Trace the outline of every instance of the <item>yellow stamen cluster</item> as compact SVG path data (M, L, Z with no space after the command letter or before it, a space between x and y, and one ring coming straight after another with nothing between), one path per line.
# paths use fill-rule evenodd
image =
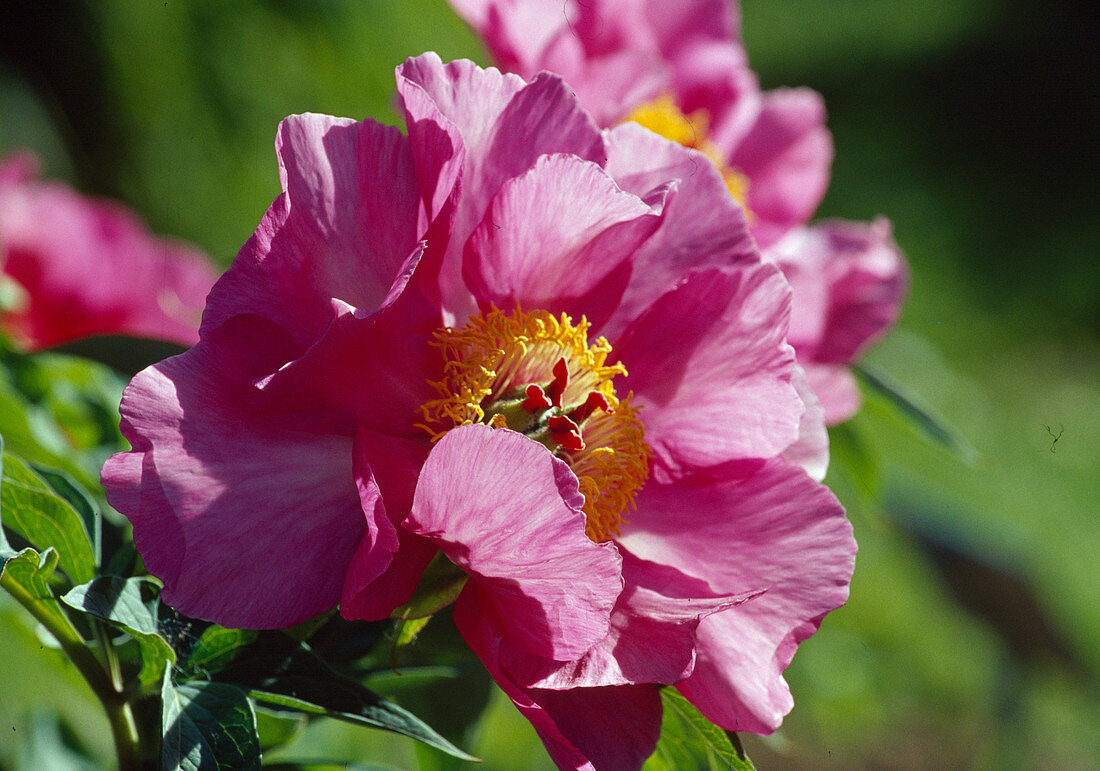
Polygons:
M708 140L709 118L706 110L700 109L686 115L669 95L665 94L634 109L624 120L633 121L658 134L686 147L695 149L702 153L714 164L721 174L731 195L745 210L748 217L747 201L749 181L746 176L725 163L716 147Z
M647 476L650 451L643 441L644 430L634 407L617 399L611 379L627 372L621 364L605 364L612 347L602 336L589 345L587 334L589 323L583 318L575 325L567 314L556 317L545 311L516 311L508 313L494 308L487 315L471 317L463 327L438 329L433 344L440 348L444 359L443 378L429 384L441 395L420 407L425 421L421 426L435 440L456 426L484 422L496 428L508 428L507 417L494 408L501 404L515 404L526 385L551 383L555 364L564 359L570 374L561 399L563 413L584 403L589 394L597 391L607 399L608 411L598 410L581 422L585 449L568 451L558 446L555 453L569 464L579 478L587 521L586 532L593 541L607 540L614 534Z

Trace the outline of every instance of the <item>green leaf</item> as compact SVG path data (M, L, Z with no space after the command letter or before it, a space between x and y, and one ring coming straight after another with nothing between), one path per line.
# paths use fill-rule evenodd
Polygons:
M38 550L54 547L58 551L60 567L74 583L83 583L92 579L96 571L95 557L80 515L68 502L54 493L47 483L18 458L5 453L0 481L0 521L4 526L17 533Z
M830 474L834 471L842 477L843 481L850 489L863 509L871 510L878 496L879 470L877 460L851 422L846 422L829 427L830 451Z
M650 771L675 771L679 769L696 769L748 771L755 768L738 745L734 744L736 737L711 723L673 687L662 687L661 692L663 711L661 735L654 753L645 763L644 768Z
M56 452L43 447L26 415L34 408L19 396L8 390L9 386L0 380L0 435L4 435L8 450L27 460L57 468L62 468L72 474L84 484L91 484L94 480L83 470L66 458Z
M51 625L61 629L68 628L76 638L77 634L62 610L51 590L48 582L58 563L58 555L55 549L49 548L40 554L30 547L16 554L9 551L0 555L4 559L0 573L0 584L26 607L38 616L43 616Z
M139 678L142 683L149 684L159 680L166 668L175 662L175 653L169 644L157 631L155 609L159 585L150 578L135 578L125 579L115 576L102 576L90 582L74 588L60 599L69 606L105 620L128 634L138 642L142 653L142 666Z
M50 468L32 463L33 470L48 484L55 494L64 499L81 517L87 532L92 534L92 543L94 555L97 565L101 559L102 521L98 506L91 496L75 482L72 476L63 471Z
M207 676L218 673L233 660L243 647L256 640L257 632L249 630L231 629L212 624L203 632L194 648L181 667L187 672Z
M234 683L247 690L256 701L264 705L334 718L405 735L463 760L477 760L472 756L462 751L414 715L366 688L359 683L335 672L303 643L297 642L284 635L263 635L217 676L219 680Z
M854 370L864 384L887 404L908 419L909 425L916 427L920 433L947 449L968 463L973 463L978 455L977 451L964 439L949 429L940 421L916 403L882 375L874 373L863 365L856 365Z
M231 685L213 682L173 684L167 672L162 683L162 732L161 766L164 771L203 771L219 769L260 769L260 747L255 715L252 705L243 691Z

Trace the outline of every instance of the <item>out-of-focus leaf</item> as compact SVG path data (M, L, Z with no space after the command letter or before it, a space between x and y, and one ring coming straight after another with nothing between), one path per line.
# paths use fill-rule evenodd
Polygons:
M229 664L243 647L255 641L258 635L255 631L225 628L217 625L212 625L203 632L196 645L181 666L184 671L206 676L215 674Z
M416 716L331 669L304 644L283 635L270 634L260 636L250 649L241 651L235 660L218 675L218 679L244 687L257 702L269 706L331 717L408 736L460 759L469 760L477 759L455 746Z
M870 508L876 500L879 492L879 469L877 460L851 422L846 422L829 428L830 448L830 471L835 470L855 495L864 508Z
M28 419L28 412L33 408L21 398L8 390L7 384L0 380L0 435L4 435L7 450L29 461L63 469L71 473L83 483L87 484L93 481L88 473L66 458L54 451L43 447Z
M260 769L260 747L253 707L243 690L231 685L213 682L173 684L167 672L162 683L162 731L161 768L165 771L212 771L220 769Z
M663 687L661 691L663 714L660 738L654 753L643 766L648 771L676 771L680 769L695 769L749 771L754 768L739 746L734 744L735 737L710 722L673 687Z
M973 463L979 454L967 441L949 429L940 421L902 392L899 387L891 383L883 376L873 372L863 365L856 365L854 370L864 384L876 395L896 412L908 419L909 425L918 429L921 434L955 454L966 463Z
M18 458L5 454L0 482L0 521L4 526L17 533L38 550L44 550L51 547L57 548L60 567L74 583L86 583L95 575L96 563L94 554L80 516L67 501L55 494L47 483Z
M258 706L255 710L257 722L257 727L261 748L266 751L282 745L294 739L304 728L308 723L308 717L301 713L266 709Z
M151 578L122 579L116 576L102 576L71 590L60 599L69 606L105 620L133 637L141 647L143 664L138 678L145 684L157 682L166 668L175 662L175 653L169 644L157 631L155 611L158 586Z
M32 719L29 739L20 766L29 769L63 769L67 771L94 771L102 766L75 748L71 735L67 743L63 727L60 723L58 716L42 711L35 713Z
M56 350L95 361L127 376L131 377L143 369L164 359L183 353L187 348L176 343L148 338L141 338L118 335L102 335L83 338L67 343Z

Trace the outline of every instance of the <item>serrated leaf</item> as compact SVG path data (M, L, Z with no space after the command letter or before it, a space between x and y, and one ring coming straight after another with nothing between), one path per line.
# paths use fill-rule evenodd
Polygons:
M83 583L92 579L96 570L95 556L80 516L68 502L54 493L47 483L18 458L4 453L2 471L0 477L0 524L17 533L38 550L54 547L58 553L60 567L74 583Z
M709 721L673 687L662 687L661 692L663 715L660 738L654 753L642 767L648 771L676 771L680 769L696 769L750 771L755 768L738 746L734 745L729 734Z
M140 681L147 684L157 682L165 670L175 662L175 653L169 644L157 631L155 609L158 586L151 578L122 578L115 576L102 576L69 591L60 599L69 606L105 620L133 637L141 647L142 667L139 676Z
M283 635L262 635L250 649L242 651L233 663L218 675L219 680L236 684L245 689L259 703L278 708L291 709L314 715L321 715L408 736L460 759L477 760L455 746L416 716L330 668L303 643L297 642Z
M245 693L235 686L213 682L173 684L167 672L162 683L162 729L161 768L165 771L214 771L218 769L260 769L260 747L254 710Z
M214 624L203 632L194 648L181 667L186 671L204 675L215 674L229 664L243 647L255 641L257 635L256 631L225 628Z
M919 406L897 386L891 383L883 376L873 372L862 365L856 365L854 370L864 384L887 404L907 419L909 425L916 428L921 434L949 450L967 463L973 463L979 454L969 443L948 428L940 421L923 408Z

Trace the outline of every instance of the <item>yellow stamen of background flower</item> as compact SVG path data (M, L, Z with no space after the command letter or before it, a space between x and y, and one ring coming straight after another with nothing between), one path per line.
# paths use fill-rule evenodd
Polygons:
M714 164L721 174L731 195L745 210L747 216L751 219L751 213L746 206L749 187L749 180L745 175L725 163L718 150L708 138L709 118L707 111L702 109L686 114L677 106L671 96L666 94L639 106L626 116L625 121L633 121L658 134L691 149L695 149L702 153Z
M420 425L435 441L453 427L480 422L523 432L544 443L576 472L585 498L586 532L593 541L607 540L616 532L648 474L649 449L644 442L644 430L633 407L617 399L611 379L627 373L621 363L606 364L612 346L602 337L589 344L586 334L590 324L582 317L575 325L567 314L556 317L545 311L517 311L507 313L494 308L487 315L471 317L463 327L438 329L433 344L440 348L444 359L443 378L430 384L440 395L420 408L426 422ZM548 418L575 416L583 437L581 449L569 449L552 441L552 432L546 429ZM548 385L565 380L565 386L555 406L532 408L525 389L532 384ZM594 392L603 396L608 409L580 410ZM563 361L569 376L563 379L554 374Z

